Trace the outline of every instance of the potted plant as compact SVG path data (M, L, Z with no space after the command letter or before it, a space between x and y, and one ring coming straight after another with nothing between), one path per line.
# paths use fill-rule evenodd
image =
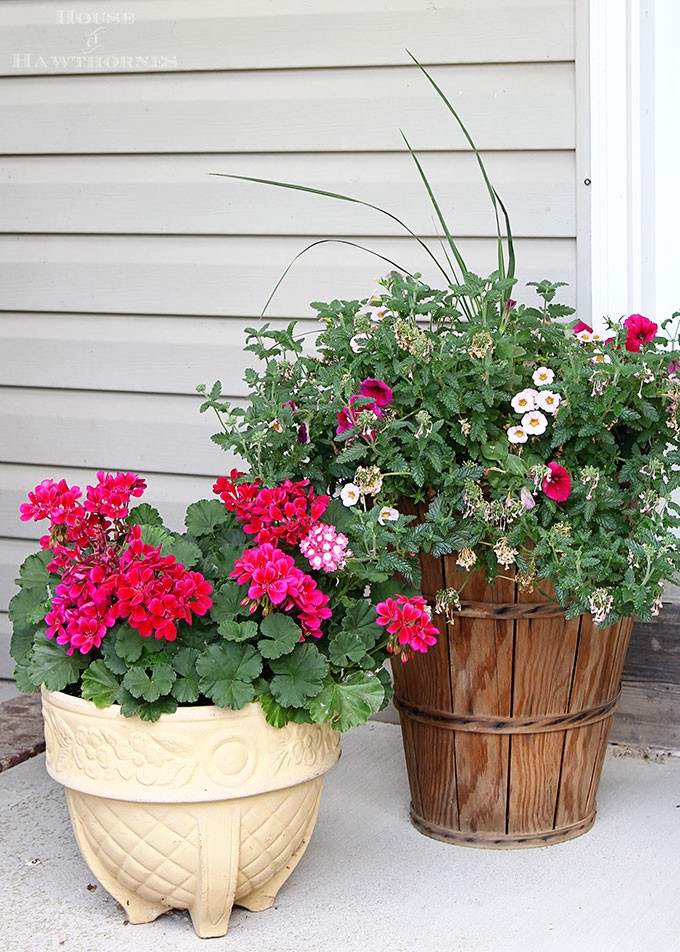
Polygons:
M539 303L515 302L514 253L509 218L464 127L488 188L498 223L498 268L487 278L471 272L453 238L419 160L407 143L442 227L442 256L426 248L445 280L438 289L402 268L390 272L364 299L312 304L323 326L313 355L304 352L293 323L284 332L266 324L247 330L247 347L261 362L245 376L252 396L247 409L228 406L216 383L202 409L214 409L223 427L213 439L248 462L252 476L267 486L305 474L319 492L339 492L352 515L343 531L380 513L400 528L402 548L420 555L422 595L436 611L439 641L418 666L393 666L411 788L413 823L425 834L464 845L511 847L545 845L583 834L594 822L596 792L634 614L646 621L661 608L664 581L676 579L680 556L673 530L680 524L671 494L679 486L680 387L676 315L658 324L636 313L598 333L556 300L559 283L534 283ZM287 183L264 182L352 202L350 197ZM443 92L423 70L457 122L461 121Z
M388 537L395 546L383 569L366 560L365 540L346 536L335 523L346 511L343 503L315 493L306 479L265 488L235 472L214 484L220 499L196 501L187 509L185 534L169 531L152 505L132 503L143 494L146 482L134 473L100 473L88 490L47 479L38 485L21 508L23 520L49 520L50 531L23 564L10 610L17 685L24 691L42 690L49 774L64 785L77 843L92 872L124 907L131 922L148 922L171 908L189 909L196 932L203 937L225 934L233 902L252 910L267 909L303 854L314 826L324 774L340 757L339 733L361 723L387 703L392 690L382 664L389 649L409 654L412 641L424 652L435 630L418 597L402 603L418 616L396 633L385 633L387 604L375 587L372 600L365 595L366 577L386 581L396 566L409 575L412 559L398 554L400 532L382 526L376 513L366 517L366 531L376 541Z

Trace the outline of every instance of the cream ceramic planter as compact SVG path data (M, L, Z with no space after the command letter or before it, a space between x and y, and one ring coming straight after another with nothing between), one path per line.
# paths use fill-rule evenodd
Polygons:
M260 705L250 704L237 713L210 706L183 708L153 724L122 716L116 706L99 710L89 701L42 689L48 774L65 787L68 806L78 846L90 869L108 892L122 904L131 923L149 922L173 908L189 910L196 933L203 938L225 935L233 903L251 910L268 909L304 853L316 821L324 774L340 757L340 737L326 725L289 725L279 730L267 724Z

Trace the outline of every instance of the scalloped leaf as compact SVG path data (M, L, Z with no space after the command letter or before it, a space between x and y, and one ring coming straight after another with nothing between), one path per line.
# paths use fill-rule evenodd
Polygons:
M197 660L196 667L199 678L200 690L218 706L238 710L254 699L255 691L253 683L262 671L262 660L257 650L250 644L241 645L229 642L221 645L209 645Z
M279 613L274 613L265 617L260 625L260 632L265 636L258 641L258 647L263 657L270 660L274 660L292 652L302 637L302 631L299 625L289 616Z
M102 659L97 659L83 672L81 694L84 699L92 701L98 709L109 707L115 702L116 696L120 688L120 680L111 671Z
M385 695L384 687L379 678L373 673L361 671L352 673L343 683L336 683L330 679L326 681L322 691L313 698L309 705L309 709L314 722L320 723L330 722L333 729L343 732L366 723L370 716L381 708Z
M223 503L215 498L211 500L201 500L191 504L187 509L185 519L185 525L188 533L197 538L212 534L216 528L229 522L231 518Z
M271 693L276 701L284 707L303 707L308 699L313 697L321 691L329 668L328 662L315 645L309 643L297 644L292 653L270 662L270 667L274 674L270 687Z

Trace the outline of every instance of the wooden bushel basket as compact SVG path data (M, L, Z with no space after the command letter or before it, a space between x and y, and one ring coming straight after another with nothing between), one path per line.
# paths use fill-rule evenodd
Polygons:
M583 834L594 824L596 796L633 620L629 617L605 629L597 629L588 614L567 621L560 606L538 592L522 593L512 581L499 579L489 586L482 572L473 572L463 591L462 610L448 627L441 616L433 616L441 632L438 644L406 665L394 659L395 702L400 715L411 794L411 822L425 835L460 845L493 848L521 848L558 843ZM433 601L438 589L461 585L465 577L451 556L439 559L421 555L424 595Z

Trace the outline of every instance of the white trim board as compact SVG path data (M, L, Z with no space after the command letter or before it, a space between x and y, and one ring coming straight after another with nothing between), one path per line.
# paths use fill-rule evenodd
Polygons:
M680 307L680 294L675 287L677 228L680 206L677 191L677 155L680 148L679 108L680 88L676 62L680 23L680 4L675 0L589 0L590 139L590 281L589 306L594 326L607 314L613 319L638 311L660 321Z

